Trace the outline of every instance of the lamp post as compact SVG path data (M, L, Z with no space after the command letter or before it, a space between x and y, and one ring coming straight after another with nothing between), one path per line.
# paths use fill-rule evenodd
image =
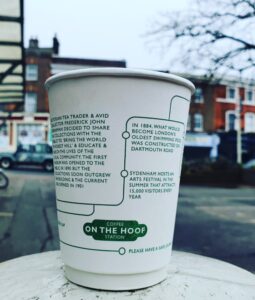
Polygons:
M241 117L241 112L242 108L241 97L239 97L238 102L236 106L236 120L237 138L237 162L238 164L242 164L242 134Z

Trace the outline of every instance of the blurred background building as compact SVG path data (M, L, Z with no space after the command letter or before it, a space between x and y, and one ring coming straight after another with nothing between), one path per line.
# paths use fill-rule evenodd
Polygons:
M19 144L34 144L44 142L51 144L51 136L48 99L44 84L47 78L60 72L92 67L126 67L126 62L122 60L110 60L60 57L60 42L55 34L50 47L41 47L38 37L30 37L28 48L24 49L24 22L23 15L24 9L22 0L10 0L0 2L0 151L15 152ZM215 158L222 156L233 161L237 161L237 132L241 133L242 138L241 149L243 161L247 161L255 157L255 80L246 80L234 77L212 78L204 76L196 76L192 74L179 74L191 80L196 85L196 91L192 98L189 119L187 126L186 146L184 156L188 160L199 158Z
M255 82L240 82L239 78L210 79L206 77L193 76L189 74L179 74L189 79L196 85L196 91L192 98L189 119L187 127L188 132L186 143L185 158L190 159L205 157L216 157L222 155L236 161L236 131L238 127L236 115L239 108L241 119L241 129L244 134L243 152L245 160L249 160L254 155L255 147L253 140L248 137L255 132ZM51 135L49 117L49 106L47 94L44 85L47 78L60 72L92 67L126 67L126 62L121 60L112 60L69 58L59 56L60 44L58 38L54 35L51 47L40 47L39 41L37 37L29 39L29 46L25 51L25 95L23 103L12 101L8 93L8 101L1 105L0 115L9 116L4 126L1 127L0 138L1 151L15 151L18 144L34 144L42 142L51 143Z
M44 142L51 143L51 137L49 113L49 106L47 93L44 84L47 78L60 72L92 67L126 67L126 61L93 59L68 58L59 56L59 50L60 44L56 36L53 39L51 47L40 47L38 38L31 38L29 41L29 46L25 51L25 88L24 103L16 102L9 98L11 100L1 105L0 112L0 117L6 118L5 124L1 126L0 137L0 145L2 151L15 151L18 144L34 144Z
M0 1L0 147L2 150L5 146L9 146L12 142L12 138L9 134L12 129L12 125L4 121L10 116L9 111L15 111L23 106L24 102L25 80L25 61L24 38L24 4L23 0L11 0L9 1Z
M255 157L255 80L248 80L227 76L219 79L215 78L212 80L206 77L202 77L183 74L183 76L191 80L196 85L196 90L191 100L191 104L188 124L187 129L186 146L184 155L186 159L195 159L209 157L215 158L219 156L224 157L233 161L237 161L237 132L240 130L242 137L241 146L241 150L242 161L245 162Z
M183 75L193 81L196 86L196 91L192 100L189 119L188 130L196 132L229 132L237 129L238 125L236 121L236 111L240 103L241 106L241 128L243 132L255 132L255 81L239 82L241 81L237 78L226 77L220 80L214 79L212 81L205 77L200 78L197 76Z

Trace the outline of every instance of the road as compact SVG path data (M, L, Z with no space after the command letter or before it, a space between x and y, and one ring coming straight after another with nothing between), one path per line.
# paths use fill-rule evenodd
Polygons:
M197 187L181 186L176 222L174 245L176 249L199 254L220 259L237 265L255 273L255 192L254 188L242 187L231 189L204 187Z
M58 237L58 231L56 219L54 180L52 175L36 169L29 170L31 171L18 170L6 172L9 177L10 184L7 190L0 190L0 261L2 261L20 256L59 248Z
M254 188L242 187L231 189L205 187L181 186L176 222L174 245L175 249L199 254L227 261L251 271L255 273L255 193ZM22 170L14 170L7 173L10 178L10 185L7 190L0 190L0 261L24 255L51 250L59 249L57 222L55 207L55 195L53 175L34 169L28 171Z

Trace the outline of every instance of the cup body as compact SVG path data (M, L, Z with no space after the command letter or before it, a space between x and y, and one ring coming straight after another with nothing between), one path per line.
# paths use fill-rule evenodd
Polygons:
M117 290L125 290L141 288L158 283L166 277L166 267L169 262L171 255L184 142L190 99L194 87L190 82L179 77L153 72L147 72L124 69L106 69L88 69L54 76L46 82L49 96L58 218L61 251L66 270L66 275L71 281L84 286L100 289Z

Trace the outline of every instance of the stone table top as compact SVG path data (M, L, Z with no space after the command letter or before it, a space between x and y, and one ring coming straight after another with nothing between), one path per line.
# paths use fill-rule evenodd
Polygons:
M217 260L189 253L173 251L171 263L168 268L168 276L166 280L152 287L135 291L117 292L110 292L94 290L78 286L69 282L64 275L64 268L59 251L53 251L21 257L0 264L0 299L9 300L119 300L144 300L177 300L181 299L194 300L207 300L212 299L225 300L229 299L236 300L255 300L255 275L247 271L233 265Z

